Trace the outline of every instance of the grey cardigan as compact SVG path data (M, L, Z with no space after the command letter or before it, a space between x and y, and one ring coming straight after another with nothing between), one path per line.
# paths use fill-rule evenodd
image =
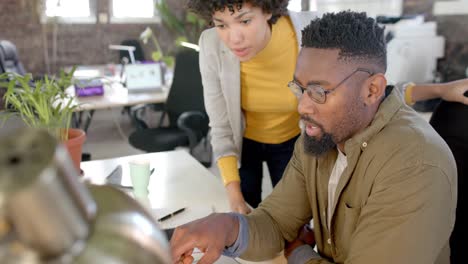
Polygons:
M205 105L210 121L212 144L216 162L221 157L233 155L237 157L240 165L241 156L242 140L244 132L245 124L244 118L241 109L240 64L238 59L224 44L219 38L215 28L204 30L199 40L200 50L200 68L204 91L204 97ZM299 44L301 41L301 30L310 23L311 19L317 17L316 13L308 12L290 12L289 15L294 26Z

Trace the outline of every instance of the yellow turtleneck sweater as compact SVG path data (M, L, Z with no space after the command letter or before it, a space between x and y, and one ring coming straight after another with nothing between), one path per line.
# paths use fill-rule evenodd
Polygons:
M245 117L246 125L244 137L258 142L270 144L278 144L287 141L300 133L299 122L299 116L297 112L297 99L287 87L288 82L293 78L298 52L298 44L293 25L288 17L281 17L272 27L271 39L265 48L249 61L241 63L241 106ZM237 165L237 156L228 156L218 159L218 166L225 184L240 180Z

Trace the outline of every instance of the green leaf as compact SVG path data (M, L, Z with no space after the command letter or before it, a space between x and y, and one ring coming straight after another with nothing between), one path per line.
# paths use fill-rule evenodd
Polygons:
M187 38L184 36L179 36L175 41L176 45L180 46L181 44L181 42L188 42Z
M175 62L175 58L171 56L166 56L162 58L162 60L167 66L167 67L171 68L173 67Z
M162 56L161 52L155 51L156 52L152 52L151 56L153 61L157 61L161 60Z
M188 22L192 24L197 24L199 19L197 15L192 12L188 12L186 15L186 18L187 22Z
M167 0L160 0L160 3L156 4L155 6L159 14L164 25L172 31L179 34L185 34L185 29L183 21L180 21L170 9L166 1Z
M28 74L24 76L11 73L5 73L0 75L1 86L7 88L4 97L5 104L9 106L11 111L17 112L27 126L45 128L56 135L59 139L64 133L59 132L63 130L67 131L70 126L71 118L73 112L78 106L73 103L73 98L66 93L66 88L73 84L73 74L76 68L74 66L70 72L60 71L58 78L46 76L44 76L43 80L33 81L32 75ZM7 115L8 118L13 115Z

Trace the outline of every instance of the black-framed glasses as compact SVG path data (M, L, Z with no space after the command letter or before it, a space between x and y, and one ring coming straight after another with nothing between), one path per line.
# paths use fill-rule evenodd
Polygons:
M295 80L289 81L288 86L293 93L299 98L305 93L314 101L320 104L324 104L326 101L326 96L335 90L347 80L351 77L357 72L367 72L370 76L375 75L373 71L363 68L358 68L346 77L333 88L327 90L320 85L316 84L309 84L306 88L299 85Z

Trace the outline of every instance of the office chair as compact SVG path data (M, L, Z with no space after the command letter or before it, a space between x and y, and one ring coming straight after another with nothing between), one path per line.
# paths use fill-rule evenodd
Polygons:
M176 55L176 61L174 73L174 78L165 106L165 112L169 121L169 125L165 127L138 129L129 136L129 143L134 147L149 152L169 151L174 149L179 146L188 146L192 155L196 146L207 136L209 120L204 107L203 90L199 68L198 56L198 52L191 49L186 49ZM204 166L211 166L211 160L199 160Z
M9 72L13 72L18 74L23 75L26 73L22 64L19 60L17 50L15 45L11 42L7 40L0 40L0 73Z
M13 43L7 40L0 40L0 73L11 72L23 75L26 73L22 64L19 60L16 47ZM6 91L6 88L0 88L0 110L4 109L4 104L3 97Z
M433 127L446 142L453 154L457 166L458 182L456 217L455 224L450 238L451 260L451 264L465 263L464 256L464 244L465 240L468 206L468 195L464 194L467 187L468 171L468 124L467 120L468 114L468 106L460 103L452 102L442 101L437 107L433 113L430 122ZM468 97L468 91L464 95Z

